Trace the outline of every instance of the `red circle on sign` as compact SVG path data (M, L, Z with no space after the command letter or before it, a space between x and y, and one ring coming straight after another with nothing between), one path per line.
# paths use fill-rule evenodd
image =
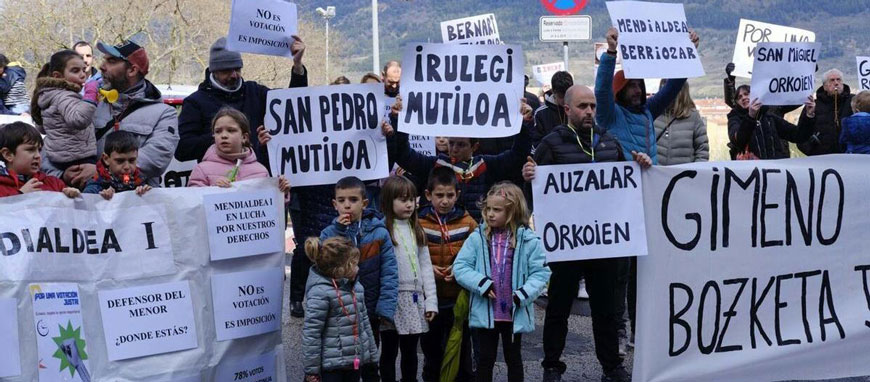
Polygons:
M542 5L550 12L556 15L572 15L577 13L584 8L587 4L589 0L573 0L574 6L570 8L560 8L555 5L560 1L558 0L541 0Z

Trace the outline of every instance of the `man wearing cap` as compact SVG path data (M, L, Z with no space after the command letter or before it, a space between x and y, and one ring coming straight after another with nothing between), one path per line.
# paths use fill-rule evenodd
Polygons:
M98 104L92 123L97 141L98 153L103 151L102 147L106 136L120 130L132 132L137 138L139 148L137 163L145 182L153 187L159 187L159 179L168 166L178 143L177 116L175 109L163 103L161 93L151 82L145 79L149 71L149 59L145 50L131 40L112 47L100 41L96 46L103 54L103 61L99 71L103 74L101 89L112 93L117 92L117 99L111 102L114 96L108 96ZM96 173L95 165L87 164L72 166L62 173L45 158L42 162L45 173L61 177L67 184L82 188L87 180L91 179Z
M174 156L180 161L196 160L200 161L208 149L214 142L211 126L212 118L222 107L229 106L239 110L247 116L251 129L250 133L252 147L259 162L269 169L269 163L265 145L260 145L257 128L264 123L268 88L253 81L245 81L241 75L243 64L241 53L226 50L226 37L221 37L210 47L209 65L205 72L205 77L198 90L185 98L179 118L180 142ZM300 38L294 36L295 40L291 47L294 63L291 76L290 87L304 87L308 85L307 72L301 61L306 47Z

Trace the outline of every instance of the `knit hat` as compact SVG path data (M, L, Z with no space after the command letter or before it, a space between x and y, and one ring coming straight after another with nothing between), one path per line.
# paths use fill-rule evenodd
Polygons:
M243 67L243 61L240 53L227 50L226 48L227 42L225 37L221 37L210 47L209 64L209 70L212 72L229 69L237 69Z

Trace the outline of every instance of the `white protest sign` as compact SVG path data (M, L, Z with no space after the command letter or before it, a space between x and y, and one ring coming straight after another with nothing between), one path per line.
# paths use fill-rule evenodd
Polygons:
M870 205L866 201L870 188L867 172L870 157L836 155L810 158L770 161L738 161L654 167L643 172L644 203L650 255L638 259L638 319L633 378L638 381L702 381L709 382L815 380L870 375L870 366L865 355L870 333L867 323L870 318L870 260L867 256L870 240L865 228L870 224Z
M275 190L265 190L250 193L240 193L236 192L211 194L203 196L203 202L206 213L206 219L209 235L209 245L212 261L259 255L284 251L284 239L282 227L283 200Z
M284 272L283 268L272 268L260 270L222 274L212 276L212 299L215 313L214 317L218 341L252 336L273 331L280 329L281 321Z
M551 81L552 77L556 72L561 71L565 71L564 61L554 63L539 65L532 66L532 71L534 79L542 85L551 85Z
M618 50L621 55L626 78L691 78L703 76L704 72L699 53L689 38L690 33L682 3L673 4L631 1L610 1L606 3L614 27L619 31Z
M442 43L467 44L501 44L496 18L494 14L480 15L441 22Z
M858 73L859 89L862 90L870 90L870 57L862 57L858 56L860 57L856 57Z
M740 22L732 61L735 65L735 69L731 75L747 78L751 78L753 73L754 55L756 51L758 43L767 42L815 42L815 33L806 30L784 26L745 19L741 19Z
M259 356L246 358L238 360L229 360L218 365L214 381L217 382L258 382L277 381L276 368L276 352L269 352Z
M227 50L277 56L292 57L291 46L294 41L292 36L297 34L297 8L296 4L283 0L233 0L229 32L227 38Z
M27 213L22 215L21 210L0 208L0 280L98 280L106 278L125 279L169 274L175 271L164 206L117 208L108 205L98 210L84 210L69 208L46 207L42 205L28 203ZM87 272L69 271L76 268L71 264L82 264L91 271ZM74 202L59 194L55 196L64 199L65 204L72 206Z
M29 284L29 289L31 297L36 335L36 342L39 362L37 366L39 382L81 381L90 382L89 355L93 347L84 331L79 290L75 283L44 283L42 284Z
M820 50L820 43L759 43L755 55L754 73L752 78L750 99L758 99L765 105L802 105L814 91L815 72Z
M399 130L410 134L436 136L491 138L516 135L521 127L520 101L524 96L524 58L520 45L481 45L477 46L434 44L410 44L406 48L403 60L406 69L402 71L400 92L403 100L403 108L399 116Z
M113 361L184 350L197 347L197 337L189 281L179 281L169 283L136 287L99 292L99 297L104 331L109 360Z
M165 188L172 187L187 187L190 176L197 163L195 160L181 162L173 158L161 177L160 182L161 186Z
M642 256L647 254L642 197L641 169L635 162L618 162L614 163L538 166L532 188L535 211L535 230L547 252L548 262L631 256Z
M273 137L268 146L272 172L285 175L294 187L327 184L333 184L345 176L355 176L363 180L383 179L389 175L386 139L383 135L380 124L385 101L383 84L369 84L329 86L274 90L268 92L265 128Z
M5 377L17 376L21 374L21 364L19 352L19 335L17 307L17 300L14 298L0 298L0 349L5 349L9 350L0 359L0 378Z

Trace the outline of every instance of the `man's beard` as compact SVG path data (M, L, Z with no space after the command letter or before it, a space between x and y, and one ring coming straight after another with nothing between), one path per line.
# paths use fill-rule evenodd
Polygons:
M101 88L105 90L116 90L119 92L124 92L129 87L125 80L120 80L109 77L104 76Z
M397 86L394 88L386 88L385 90L385 94L390 97L394 98L398 96L399 94L399 87Z

